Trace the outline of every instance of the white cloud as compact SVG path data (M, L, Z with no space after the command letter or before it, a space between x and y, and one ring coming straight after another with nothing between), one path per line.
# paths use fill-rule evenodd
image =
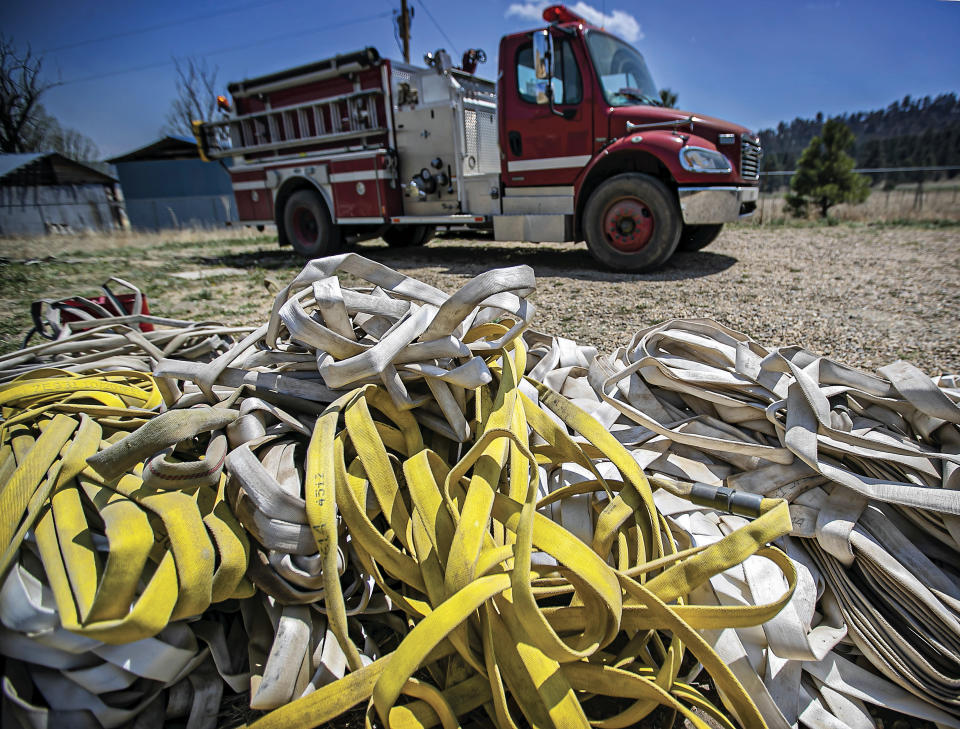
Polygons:
M542 20L542 11L551 3L547 2L528 2L524 3L512 3L508 8L505 14L506 17L514 16L525 20L538 21Z
M605 14L594 7L581 0L570 9L594 25L601 27L613 34L618 36L629 42L633 42L642 39L644 35L637 20L627 12L620 10L613 10L609 13Z
M575 13L582 17L592 24L603 28L629 42L633 42L642 39L644 35L638 22L631 14L621 10L613 10L606 14L582 0L581 0L569 8ZM541 21L543 9L552 3L546 2L526 2L524 3L512 3L508 8L505 15L531 21Z

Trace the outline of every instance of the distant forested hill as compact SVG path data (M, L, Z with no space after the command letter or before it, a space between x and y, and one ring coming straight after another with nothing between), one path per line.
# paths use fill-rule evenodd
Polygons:
M960 165L960 100L955 92L932 97L928 96L918 99L907 96L882 110L844 114L836 117L847 124L857 139L852 153L859 168ZM760 130L764 153L763 170L794 170L799 156L815 135L819 134L825 120L821 112L813 119L797 118L788 123L781 122L776 129ZM949 172L944 177L955 177L958 172Z

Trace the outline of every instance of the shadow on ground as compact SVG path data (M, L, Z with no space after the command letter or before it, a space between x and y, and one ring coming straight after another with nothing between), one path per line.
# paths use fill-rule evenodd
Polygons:
M526 264L531 266L538 277L561 277L592 281L676 281L704 277L722 272L737 263L737 259L728 255L702 251L690 253L678 252L667 264L657 271L639 274L606 270L589 255L585 246L572 247L568 245L561 247L545 243L535 247L504 244L483 241L474 246L437 239L426 247L411 249L392 249L379 244L360 244L354 247L355 252L398 270L426 268L442 268L442 273L471 277L491 268ZM304 263L291 250L278 248L252 250L215 256L192 257L188 260L199 265L298 271Z

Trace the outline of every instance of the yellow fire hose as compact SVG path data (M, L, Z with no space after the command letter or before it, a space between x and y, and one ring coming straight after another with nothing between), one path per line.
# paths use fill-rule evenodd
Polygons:
M83 375L54 370L36 370L1 386L0 470L9 475L0 494L0 539L5 585L0 614L7 629L24 628L46 651L30 650L17 635L5 635L3 653L33 666L29 672L51 706L63 705L92 713L104 727L130 722L161 689L194 674L210 652L181 621L202 615L211 604L254 594L245 575L249 550L247 536L224 501L222 458L209 482L199 486L181 478L158 487L143 482L143 459L162 447L202 435L235 419L235 412L208 408L160 413L161 393L153 376L133 371ZM102 692L130 687L137 678L148 679L114 706L96 697ZM236 688L242 688L246 675L227 666L229 650L221 644L215 654ZM4 691L22 716L40 715L7 681ZM206 703L216 707L223 689L215 670L206 682ZM208 643L216 642L223 630L215 625L201 630ZM52 612L40 592L50 589L56 609ZM130 448L148 436L148 448ZM208 473L212 464L200 459Z

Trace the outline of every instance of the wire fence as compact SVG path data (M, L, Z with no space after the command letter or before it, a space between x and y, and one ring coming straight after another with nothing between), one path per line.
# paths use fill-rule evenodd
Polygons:
M913 166L906 167L859 168L854 171L871 177L871 191L869 197L861 204L840 204L830 209L830 217L838 220L872 222L899 220L941 220L960 221L960 170L960 166ZM783 171L760 172L760 198L756 214L749 221L756 225L775 224L791 217L784 198L790 190L790 180L797 170Z

